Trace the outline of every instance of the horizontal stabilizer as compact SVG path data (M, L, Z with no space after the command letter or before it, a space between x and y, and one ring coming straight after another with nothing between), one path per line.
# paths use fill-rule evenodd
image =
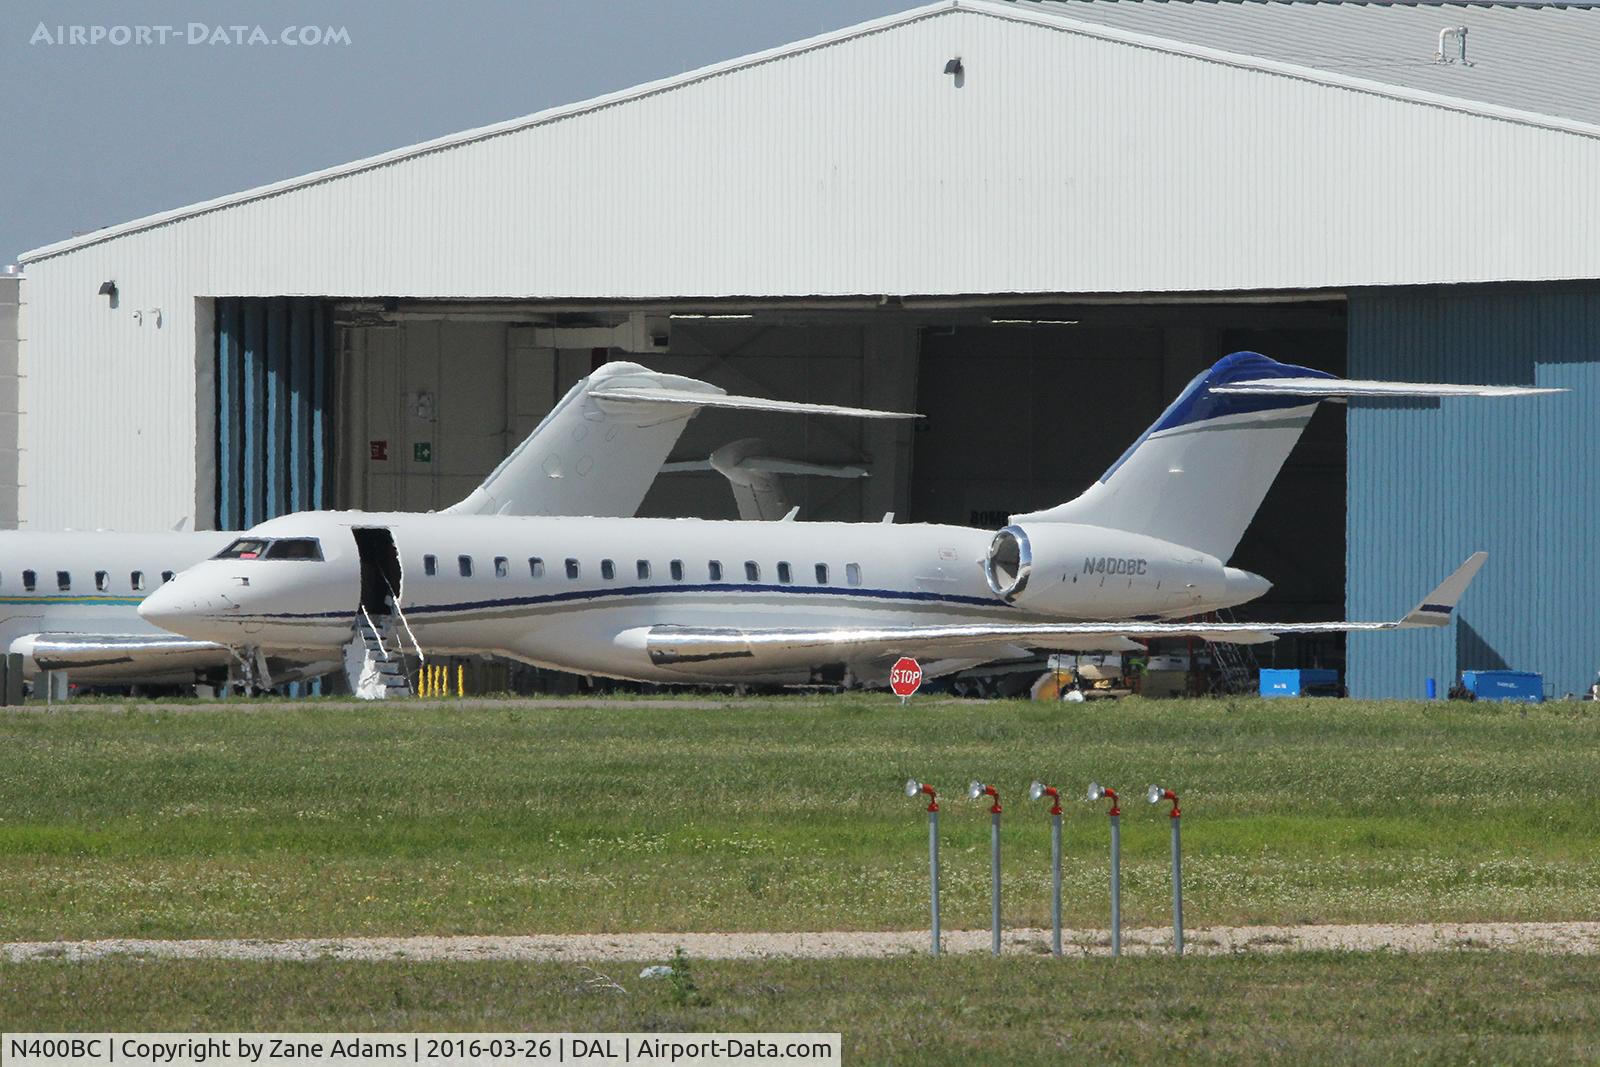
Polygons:
M1469 396L1492 397L1513 397L1567 392L1565 389L1496 385L1480 385L1445 383L1417 383L1311 377L1283 377L1242 381L1210 386L1210 393L1225 395L1297 396L1323 399L1366 398L1443 398Z
M608 388L590 391L589 396L595 400L613 402L659 404L783 413L827 415L877 419L914 419L924 417L919 414L823 404L817 404L665 388Z

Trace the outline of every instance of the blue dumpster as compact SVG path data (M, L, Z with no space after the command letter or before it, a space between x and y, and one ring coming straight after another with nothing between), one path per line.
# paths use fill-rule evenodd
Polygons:
M1462 673L1462 682L1465 688L1479 700L1542 702L1544 695L1543 677L1540 673L1504 670L1488 670L1484 671L1467 671Z
M1330 669L1261 669L1259 687L1260 696L1265 697L1337 696L1339 688L1338 671Z

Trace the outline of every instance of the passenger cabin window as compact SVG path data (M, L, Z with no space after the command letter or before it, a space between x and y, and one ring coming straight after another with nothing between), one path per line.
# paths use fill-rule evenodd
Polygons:
M460 576L465 577L472 577L473 573L473 558L469 555L460 555L458 558L458 568Z
M669 570L672 580L677 581L682 581L684 577L684 571L683 562L677 559L670 561Z
M95 585L98 592L106 592L110 589L109 573L104 571L95 571Z
M574 558L569 558L565 560L565 568L566 574L569 580L575 580L579 578L580 574L580 565L578 560Z
M815 565L815 571L816 583L819 585L825 585L829 584L829 572L828 565L824 563L819 563Z
M319 540L314 538L286 538L272 541L266 552L266 558L272 560L322 561L323 556Z
M142 571L137 570L130 572L130 586L133 591L141 591L145 588L144 581L144 575Z
M268 545L268 541L260 538L240 538L232 542L214 557L218 559L260 559Z
M541 578L544 574L544 563L541 557L530 557L528 561L530 576L533 578Z
M848 584L852 586L859 586L861 583L861 569L859 563L848 563L846 566L846 576Z
M22 572L23 578L23 584L25 591L34 591L36 587L36 573L32 570L25 570Z
M613 580L615 577L615 565L612 559L603 559L601 562L601 575L604 580Z
M172 581L175 577L175 572L170 570L161 571L161 579L164 584Z
M746 577L747 581L754 582L759 581L760 577L760 569L759 564L754 561L746 561L744 565Z
M783 584L788 584L792 582L792 574L790 564L785 561L777 563L777 573L778 581Z
M59 591L70 591L71 585L71 577L69 571L56 571L56 579Z
M708 561L708 576L710 581L720 581L722 578L722 565L720 561L716 560Z
M509 562L507 557L495 557L494 564L495 574L497 578L505 578L509 577Z
M651 576L651 565L649 561L645 560L638 560L636 563L636 571L638 580L649 580Z
M432 554L425 554L423 557L423 568L425 576L435 576L437 573L437 557Z

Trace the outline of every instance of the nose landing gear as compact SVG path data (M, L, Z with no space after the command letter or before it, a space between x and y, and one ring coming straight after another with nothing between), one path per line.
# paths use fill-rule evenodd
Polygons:
M230 647L229 651L235 662L230 668L225 688L247 697L270 690L274 684L265 655L258 646Z

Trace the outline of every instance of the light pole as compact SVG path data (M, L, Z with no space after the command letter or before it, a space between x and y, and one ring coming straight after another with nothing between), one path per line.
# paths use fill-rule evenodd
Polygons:
M1153 805L1170 800L1171 856L1174 938L1174 951L1176 955L1183 955L1183 918L1182 911L1180 827L1181 815L1178 796L1174 791L1152 783L1147 789L1147 800Z
M939 869L938 807L936 791L932 786L909 778L905 784L905 795L914 798L925 793L929 799L927 810L929 826L930 888L931 912L931 954L936 957L940 954Z
M1052 953L1057 956L1062 955L1062 933L1061 910L1062 884L1062 811L1058 789L1036 780L1030 785L1029 798L1036 801L1047 796L1053 801L1050 811L1052 822L1051 840L1052 844Z
M1001 955L1001 865L1000 831L1002 809L997 792L993 786L975 780L970 783L968 793L970 799L977 799L986 795L993 799L991 809L992 921L992 955Z
M1111 921L1111 953L1113 957L1120 956L1121 945L1120 916L1120 811L1117 792L1111 787L1104 787L1097 783L1090 783L1086 798L1091 802L1109 798L1111 806L1108 812L1111 838L1110 855Z

